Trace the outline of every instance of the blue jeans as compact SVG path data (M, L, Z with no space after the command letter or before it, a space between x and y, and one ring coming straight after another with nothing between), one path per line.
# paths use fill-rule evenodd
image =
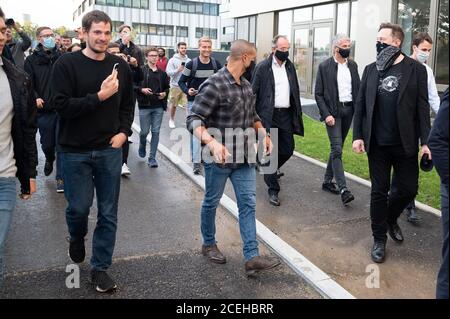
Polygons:
M3 266L4 268L3 260L4 246L7 234L10 227L11 222L12 218L12 213L14 209L16 201L16 178L0 178L0 286L2 285L3 277Z
M97 224L93 236L91 265L93 269L102 271L111 267L116 238L118 202L120 190L122 159L122 149L115 149L110 147L104 150L81 153L62 153L64 165L63 170L65 196L68 202L68 206L66 210L66 219L71 241L82 241L88 233L88 218L93 201L95 187L98 209Z
M192 162L195 163L201 163L201 150L202 152L201 146L201 142L197 137L193 136L192 135L191 142L191 150ZM192 109L194 102L192 101L188 101L188 115L191 115L192 113Z
M213 163L211 164L205 164L205 180L206 190L201 212L201 228L204 244L208 246L216 244L215 236L216 230L215 224L216 210L223 195L225 186L229 177L233 185L237 200L237 204L239 209L239 222L241 237L243 241L243 251L246 262L254 257L259 256L258 245L256 238L256 221L255 217L256 203L256 172L254 168L246 165L236 169L223 168Z
M441 206L442 216L441 221L443 229L443 237L442 258L442 262L441 267L439 271L437 280L436 299L449 299L449 185L441 184Z
M140 109L139 112L141 129L140 138L140 147L145 147L147 142L146 140L148 135L151 129L152 136L150 146L150 159L155 159L158 147L160 136L160 131L164 112L164 108L153 108L149 109Z

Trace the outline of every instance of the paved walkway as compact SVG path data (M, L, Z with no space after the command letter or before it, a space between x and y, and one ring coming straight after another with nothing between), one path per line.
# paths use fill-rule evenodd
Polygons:
M379 270L379 288L368 288L366 282L374 267L370 258L370 250L373 243L371 235L369 212L370 188L348 180L348 185L357 198L347 209L343 207L339 197L322 191L321 185L325 170L294 156L281 170L287 175L281 179L282 190L280 194L282 207L273 207L268 203L267 192L262 176L258 176L257 211L257 219L310 260L357 298L434 298L436 275L440 264L441 234L440 220L437 216L419 211L423 221L418 227L407 222L404 215L400 221L406 240L401 246L389 239L387 247L387 261L375 269ZM170 147L174 142L169 140L169 130L165 118L162 133L162 143ZM184 111L177 111L177 123L180 127L184 126ZM226 194L235 200L231 184L226 187Z

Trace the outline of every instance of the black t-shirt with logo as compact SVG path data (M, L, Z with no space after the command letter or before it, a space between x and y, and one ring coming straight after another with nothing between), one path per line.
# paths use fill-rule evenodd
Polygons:
M399 96L400 84L402 80L402 62L393 66L381 76L379 80L376 104L374 114L374 136L378 145L383 146L387 146L402 145L398 124L398 117L397 112Z

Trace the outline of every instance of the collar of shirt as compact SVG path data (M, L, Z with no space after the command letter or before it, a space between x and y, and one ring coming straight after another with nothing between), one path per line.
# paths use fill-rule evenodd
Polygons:
M281 64L281 67L277 60L274 54L273 59L273 64L280 68L284 68L286 64L286 61Z
M335 62L339 65L346 65L347 67L348 63L348 58L347 60L346 58L344 63L341 63L338 61L337 60L335 57L333 57Z

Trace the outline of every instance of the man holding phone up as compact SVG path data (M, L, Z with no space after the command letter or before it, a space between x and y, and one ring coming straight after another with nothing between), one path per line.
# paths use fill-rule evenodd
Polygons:
M106 53L112 35L111 30L112 23L110 17L103 12L96 10L85 14L82 23L87 46L84 50L65 55L55 64L53 79L54 103L60 116L59 142L62 150L65 195L68 202L66 217L70 236L69 255L73 262L80 263L85 260L85 248L84 239L88 231L88 217L93 201L94 189L96 190L98 210L97 225L93 235L91 266L91 280L98 292L110 292L117 286L105 271L111 266L116 238L118 202L120 189L122 158L122 147L130 135L134 109L133 96L132 73L127 63L119 57Z

